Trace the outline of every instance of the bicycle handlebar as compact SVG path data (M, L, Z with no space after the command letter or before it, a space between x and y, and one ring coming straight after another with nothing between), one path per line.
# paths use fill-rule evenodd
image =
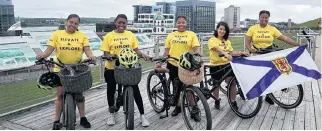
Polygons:
M45 58L41 58L41 59L36 61L36 63L35 61L36 65L40 65L45 64L47 66L51 64L54 64L62 68L66 67L65 66L64 64L58 63L53 60L53 58L50 58L50 60L46 60ZM96 61L90 59L86 59L80 62L81 63L72 64L70 65L75 65L85 63L93 64L96 65L95 61L96 63Z
M236 58L249 57L247 55L241 54L243 55L233 56L231 57ZM219 57L225 57L225 55L223 54L219 54Z
M102 59L105 60L111 61L116 60L119 58L115 56L101 56ZM143 57L139 57L139 59L143 59L147 61L147 59Z
M176 61L179 61L179 59L173 57L167 56L168 57L160 58L152 59L153 63L155 61L165 62L169 60L167 59L172 59Z
M284 50L280 48L281 49L276 49L272 48L274 49L259 49L253 53L260 54L264 54L276 51Z

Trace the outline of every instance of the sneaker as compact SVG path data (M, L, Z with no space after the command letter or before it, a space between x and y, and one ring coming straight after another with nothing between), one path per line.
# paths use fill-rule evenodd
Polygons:
M140 116L140 119L143 127L145 127L149 126L150 123L149 122L144 115L144 114Z
M196 105L192 107L192 111L190 112L191 116L192 119L197 122L200 122L201 119L199 115L200 111L200 110L197 105Z
M54 122L53 127L52 131L53 130L59 130L63 127L62 123L58 122Z
M174 110L171 114L172 116L176 116L181 112L181 108L177 106L176 106Z
M270 105L274 105L274 103L270 97L266 96L265 99L265 101L269 103Z
M110 113L107 123L107 125L111 126L115 124L115 113Z
M218 100L215 100L215 105L213 106L217 109L220 109L220 99L221 101L220 97Z
M85 128L91 128L91 125L88 121L86 117L82 117L80 121L80 125L84 127Z
M237 102L235 101L233 102L232 103L233 109L234 107L237 111L238 109Z

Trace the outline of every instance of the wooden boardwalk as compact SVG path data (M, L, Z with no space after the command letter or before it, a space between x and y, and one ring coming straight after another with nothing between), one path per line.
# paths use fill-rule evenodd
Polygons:
M252 130L321 130L321 89L320 80L304 84L304 99L300 106L294 109L288 110L281 108L275 104L276 105L269 105L264 100L261 110L254 118L248 119L242 119L235 115L230 108L229 104L227 104L227 98L221 93L222 102L220 111L215 109L213 100L208 100L212 115L213 129ZM54 103L52 102L45 105L39 106L20 113L13 114L2 118L0 118L0 130L7 130L5 129L14 130L48 130L52 128L52 124L54 117ZM86 101L86 115L92 126L91 130L124 130L124 118L123 113L119 112L116 116L116 125L110 126L106 125L108 114L106 95L106 88L104 87L89 90L85 93ZM147 74L144 74L140 84L140 88L144 103L145 113L150 123L150 127L141 127L139 120L139 115L136 105L135 108L135 129L138 130L186 130L185 124L181 115L174 117L169 116L169 118L159 119L160 114L155 113L150 104L146 92L146 80ZM77 119L77 125L76 129L83 130L83 128L79 126L79 116ZM318 48L317 55L317 59L320 59L320 48ZM173 108L171 108L170 113L172 112ZM320 60L318 64L320 67Z

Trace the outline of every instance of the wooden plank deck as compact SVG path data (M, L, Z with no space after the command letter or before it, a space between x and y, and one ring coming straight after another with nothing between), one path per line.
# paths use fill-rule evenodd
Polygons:
M320 81L321 80L303 84L304 88L304 99L300 106L294 109L287 110L277 106L278 105L269 105L264 100L261 110L255 117L248 119L241 119L232 112L225 96L221 94L222 101L220 110L214 109L214 100L208 100L209 106L211 108L213 128L214 130L218 129L249 130L309 130L321 130L321 88ZM47 130L51 129L54 116L54 104L52 101L51 103L27 110L23 112L17 113L6 117L0 118L0 130ZM102 87L85 92L84 94L86 98L86 115L92 126L91 130L124 130L124 117L120 110L116 115L116 125L112 126L108 126L106 123L108 116L108 112L106 96L106 88ZM138 130L186 130L186 128L181 115L174 117L170 116L173 108L170 109L168 118L159 119L160 115L165 113L157 114L150 105L146 91L146 80L147 74L144 74L140 84L140 88L143 100L146 116L150 122L150 127L141 127L139 120L139 114L136 105L135 108L135 129ZM320 48L317 49L317 65L321 70L320 59ZM77 125L76 129L81 130L85 130L79 124L79 117L77 112ZM247 110L249 107L243 105L242 110ZM285 99L282 101L294 101L291 99ZM318 43L321 43L319 38Z
M317 82L304 84L305 94L304 99L301 105L295 109L288 110L281 108L276 105L269 105L265 101L258 115L250 119L241 119L232 112L225 96L221 94L222 99L220 111L215 109L213 100L208 100L212 115L213 129L252 129L259 130L266 129L264 130L281 129L308 129L312 130L321 129L321 119L320 117L321 113L320 106L321 94L317 90L320 88ZM35 129L42 129L46 130L51 129L54 116L54 104L52 103L39 107L25 112L0 119L0 129L26 130ZM85 93L86 99L86 115L91 123L92 125L92 130L117 130L124 129L124 115L119 111L116 116L116 120L117 124L113 126L106 125L108 114L106 95L106 88L102 87L102 88L93 89ZM155 113L150 104L146 92L145 83L147 74L145 74L140 85L140 88L144 103L145 113L149 120L151 125L148 127L141 127L139 120L139 114L136 105L135 108L135 129L142 130L158 130L171 129L186 130L181 114L173 118L170 114L169 118L159 119L160 114ZM77 120L78 125L76 129L82 130L85 129L79 126L79 120ZM242 110L246 110L250 107L243 106L245 107L241 107ZM174 109L172 108L169 113Z

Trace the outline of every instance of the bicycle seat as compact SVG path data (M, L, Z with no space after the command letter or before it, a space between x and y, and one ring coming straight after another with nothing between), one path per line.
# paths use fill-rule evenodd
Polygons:
M168 73L169 71L167 68L157 67L153 69L158 73Z

